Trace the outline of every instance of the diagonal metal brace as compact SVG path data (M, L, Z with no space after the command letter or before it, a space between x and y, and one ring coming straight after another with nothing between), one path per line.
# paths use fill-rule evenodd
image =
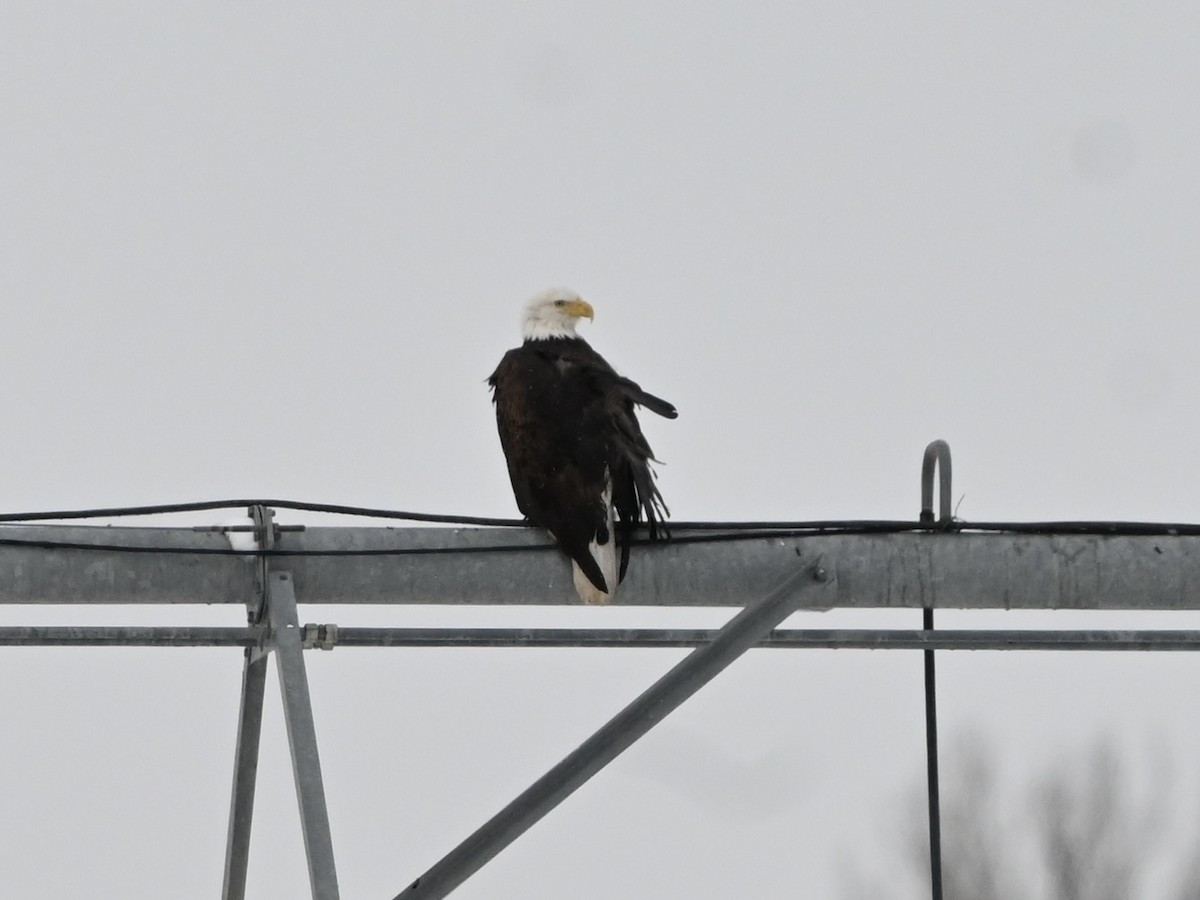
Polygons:
M243 674L232 793L230 809L222 900L244 900L247 880L251 828L253 813L266 677L267 656L257 649L248 647L244 652Z
M829 581L827 571L818 563L809 565L787 578L765 598L746 607L719 630L711 642L693 651L553 768L397 896L394 900L435 900L442 899L495 856L744 653L759 642L800 606L805 589Z
M289 742L313 900L338 900L339 896L328 813L325 797L308 682L303 659L302 631L299 625L293 583L289 572L270 572L267 585L267 610L283 699L286 730Z

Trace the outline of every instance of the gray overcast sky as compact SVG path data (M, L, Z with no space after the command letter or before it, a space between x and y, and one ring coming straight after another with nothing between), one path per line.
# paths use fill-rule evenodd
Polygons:
M680 419L645 423L677 518L913 517L920 452L936 436L951 441L964 519L1200 519L1195 469L1200 211L1200 7L1188 3L838 4L672 2L6 3L0 6L0 249L6 470L2 506L9 511L258 495L499 516L515 513L483 381L517 336L517 310L529 293L558 282L579 290L598 310L585 336L621 370L679 406ZM913 654L760 653L745 659L462 889L461 897L833 897L844 871L870 865L895 841L897 803L921 772L919 661ZM5 795L0 821L7 891L22 897L213 897L219 890L240 661L236 651L10 650L0 655ZM388 898L672 664L673 652L344 651L309 658L344 897ZM1127 734L1131 754L1155 744L1179 761L1196 758L1200 735L1178 716L1177 686L1200 676L1191 657L983 655L943 661L944 733L983 732L1018 770L1081 747L1095 733ZM273 900L303 896L306 884L278 706L268 694L251 896ZM369 610L357 622L514 622L508 611ZM680 617L618 610L545 611L520 622L681 622ZM110 611L100 621L231 621L232 610ZM3 621L83 621L81 610L8 610ZM826 615L813 621L912 625L914 617ZM1195 772L1179 763L1179 794L1195 797Z

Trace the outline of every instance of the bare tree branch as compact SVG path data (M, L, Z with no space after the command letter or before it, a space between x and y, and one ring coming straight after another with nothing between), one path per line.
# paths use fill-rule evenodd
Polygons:
M1164 839L1170 824L1171 804L1178 801L1166 766L1150 767L1161 771L1138 793L1129 769L1110 743L1100 741L1083 758L1047 769L1024 792L1001 788L994 760L983 739L962 740L951 755L942 792L943 876L945 900L1126 900L1162 898L1162 888L1153 886L1169 868ZM906 876L882 889L860 875L855 882L855 897L929 897L927 823L923 793L911 795L904 805L906 826L899 835L900 869ZM1191 852L1175 866L1180 872L1170 900L1200 900L1200 831L1196 830Z

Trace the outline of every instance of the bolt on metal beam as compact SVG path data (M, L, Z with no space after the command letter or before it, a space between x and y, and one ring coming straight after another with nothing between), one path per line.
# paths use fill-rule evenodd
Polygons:
M745 608L720 629L711 642L693 651L553 768L398 895L396 900L437 900L447 895L745 652L797 609L807 589L827 581L827 572L817 563L792 574L767 596Z

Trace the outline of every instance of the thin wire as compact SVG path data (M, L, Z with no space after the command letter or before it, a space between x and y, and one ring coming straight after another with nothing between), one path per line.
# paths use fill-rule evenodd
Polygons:
M421 547L342 549L235 549L231 547L204 547L184 548L0 537L0 545L36 549L56 549L185 555L260 557L341 557L402 556L485 553L512 553L553 550L557 546L553 542L541 544L504 544L458 547ZM702 544L771 539L798 539L836 533L850 534L897 533L930 530L917 522L866 522L862 523L842 523L841 527L833 528L830 523L820 523L819 527L769 530L737 530L727 533L680 535L666 539L635 538L631 543L641 547L659 547L682 544Z
M928 809L930 852L931 900L943 900L942 846L941 832L938 722L936 696L936 674L935 651L927 648L923 653L924 673L924 686ZM923 631L930 634L934 633L934 609L927 607L923 609Z
M240 550L229 547L205 547L181 548L38 539L0 538L0 546L55 550L83 550L132 553L149 553L183 555L259 557L334 557L405 556L486 553L509 553L549 551L557 548L553 542L534 544L503 544L459 547L415 547L348 549L285 549L281 548ZM633 544L645 547L660 547L670 544L714 543L763 539L800 538L815 536L815 532L797 530L793 531L753 532L740 532L725 534L683 535L668 540L634 539Z
M317 550L313 549L240 549L217 547L178 548L64 541L0 538L0 545L33 549L98 551L122 553L252 557L283 557L394 556L536 551L553 550L555 544L499 545L456 547L421 547Z
M369 518L382 518L406 521L500 527L529 527L529 522L525 519L425 513L390 509L276 499L256 499L248 498L149 505L15 513L0 513L0 523L130 517L243 508L258 506ZM915 526L910 521L812 521L678 521L670 523L672 528L687 530L842 530L849 526Z
M112 518L168 514L248 507L258 505L275 508L372 518L381 518L438 523L508 527L527 525L522 519L436 514L332 504L272 499L230 499L221 500L134 506L0 514L0 523L95 518Z
M949 528L910 521L850 521L793 523L793 528L764 528L771 523L724 523L728 531L678 535L666 540L634 539L633 544L643 547L668 547L672 545L764 540L802 539L830 535L894 534L920 532L1092 535L1167 536L1200 535L1200 525L1172 523L1112 522L989 523L952 522ZM539 552L555 549L553 543L525 544L502 544L461 547L406 547L355 549L256 549L240 550L222 547L203 547L183 548L0 537L0 546L135 553L259 557L350 557ZM707 523L714 528L720 523Z
M1043 534L1200 535L1200 524L1121 521L969 522L958 520L923 523L906 520L851 520L765 521L674 521L669 525L676 530L733 532L746 531L781 533L887 533L907 531L969 531ZM360 517L434 523L500 527L529 527L530 523L524 519L427 513L390 509L279 499L258 499L248 498L134 506L14 513L0 513L0 523L131 517L263 506L284 509Z

